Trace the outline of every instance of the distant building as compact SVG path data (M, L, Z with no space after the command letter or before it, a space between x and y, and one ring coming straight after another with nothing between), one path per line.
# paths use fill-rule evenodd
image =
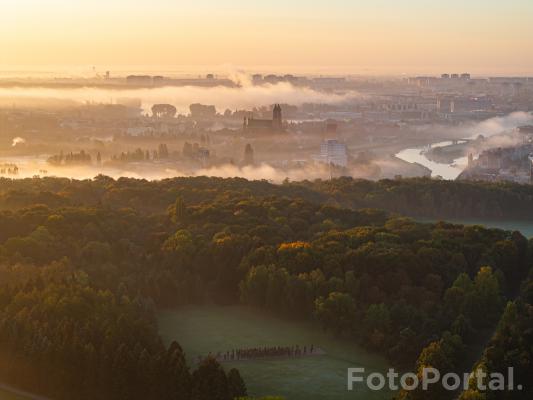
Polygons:
M153 82L152 76L146 75L131 75L126 78L128 84L143 85L151 85Z
M454 113L455 111L455 100L453 97L449 96L438 96L437 99L437 111L443 113Z
M194 118L214 118L216 115L216 107L213 105L205 105L197 103L193 104L192 103L189 107L191 116Z
M252 76L252 80L253 84L259 84L263 83L263 76L260 74L255 74Z
M418 110L418 105L415 103L391 103L384 106L389 110L392 111L409 111Z
M253 132L260 132L271 133L280 132L283 130L282 111L280 104L275 104L273 110L273 120L263 119L255 119L253 116L249 117L244 117L243 128L244 131Z
M421 87L425 87L429 86L437 81L438 78L429 76L416 76L418 77L414 77L408 78L408 83L414 85Z
M490 83L501 84L509 84L518 83L527 84L528 82L528 78L526 77L490 77L489 80Z
M166 78L162 76L153 76L152 81L153 84L156 85L161 85L165 84L166 80Z
M517 146L484 150L475 161L470 153L468 159L468 167L459 175L458 179L461 180L467 179L472 180L497 181L510 181L520 183L531 183L532 175L533 144L528 143Z
M348 162L347 151L346 145L342 143L335 139L329 139L322 142L320 154L317 161L342 167L346 167Z
M455 74L443 73L445 74L441 74L441 79L459 79L470 80L471 76L470 73L463 73L459 75L460 74L453 73Z
M313 87L323 89L333 89L345 87L347 82L345 77L317 77L319 78L314 78L312 82L313 86Z
M327 137L335 136L337 134L338 126L337 122L335 121L327 121L326 126L326 133Z
M531 134L533 134L533 125L527 125L525 126L521 126L517 128L520 133Z
M491 97L487 96L473 97L475 96L461 96L454 98L454 112L468 112L485 110L489 110L493 108L493 101Z
M491 149L493 150L483 152L479 157L477 161L477 165L484 169L489 169L496 170L502 168L502 149Z
M168 83L171 81L167 78L159 75L155 76L145 75L130 75L126 77L127 84L148 86L149 85L163 85Z

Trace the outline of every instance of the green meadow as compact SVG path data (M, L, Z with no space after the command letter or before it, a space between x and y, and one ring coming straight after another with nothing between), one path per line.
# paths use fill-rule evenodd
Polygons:
M325 355L288 359L257 360L223 363L226 369L234 367L239 369L248 386L249 395L255 396L280 395L289 400L302 400L325 399L331 400L360 399L369 400L390 399L391 393L386 391L374 392L362 386L353 392L347 392L347 367L365 367L368 373L376 371L386 372L388 368L386 360L378 356L370 354L354 344L334 337L324 332L316 325L305 322L286 320L271 316L256 310L241 306L191 306L173 310L169 310L158 313L160 333L166 344L176 339L182 346L192 366L198 355L205 355L240 348L265 346L314 345L325 351Z

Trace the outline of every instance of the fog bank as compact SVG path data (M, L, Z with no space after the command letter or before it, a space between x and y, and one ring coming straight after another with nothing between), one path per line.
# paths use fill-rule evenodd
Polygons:
M32 103L36 100L53 102L62 101L70 103L75 102L79 104L88 103L115 103L121 99L140 99L145 111L149 110L153 104L166 103L176 106L179 113L188 113L190 104L197 103L215 105L220 113L227 109L236 110L270 105L276 103L285 103L299 106L304 103L314 103L335 104L344 102L357 97L357 93L351 92L342 95L319 92L310 88L298 87L286 82L256 86L252 85L245 81L240 82L245 84L240 87L226 87L222 86L212 87L185 86L181 87L170 86L154 88L133 88L115 89L82 87L76 88L15 87L11 88L0 88L0 102L19 107Z

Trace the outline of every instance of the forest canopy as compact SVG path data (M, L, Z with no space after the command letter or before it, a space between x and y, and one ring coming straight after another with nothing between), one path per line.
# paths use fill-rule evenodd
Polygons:
M115 180L101 176L88 182L54 178L0 181L0 380L58 399L230 399L247 394L238 370L226 371L212 358L197 365L187 365L184 351L177 342L165 347L158 334L155 313L160 308L203 303L244 304L284 316L314 321L332 334L347 338L389 358L391 364L407 368L435 365L451 371L464 367L461 362L483 333L499 327L481 362L489 368L499 368L508 359L497 352L512 352L520 343L508 343L508 336L524 335L530 311L529 289L523 289L532 264L533 244L519 233L446 223L419 223L395 213L417 204L409 199L413 193L460 203L473 192L494 195L485 201L489 215L502 205L532 202L527 188L473 183L456 185L427 180L369 182L339 179L329 182L286 183L276 186L264 181L250 182L242 179L184 178L154 182L130 179ZM458 210L441 201L432 212L454 213ZM522 298L506 305L523 287ZM393 213L366 206L384 206ZM529 363L520 379L532 371ZM531 349L519 348L529 358Z

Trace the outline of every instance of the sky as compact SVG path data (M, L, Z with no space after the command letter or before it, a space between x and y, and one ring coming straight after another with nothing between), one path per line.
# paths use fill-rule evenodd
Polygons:
M251 0L0 0L0 68L9 69L18 66L40 67L54 65L96 65L101 67L146 65L159 66L236 66L246 68L266 67L288 71L331 71L351 73L381 73L468 72L480 74L498 74L533 75L533 0L304 0L273 0L260 2Z

